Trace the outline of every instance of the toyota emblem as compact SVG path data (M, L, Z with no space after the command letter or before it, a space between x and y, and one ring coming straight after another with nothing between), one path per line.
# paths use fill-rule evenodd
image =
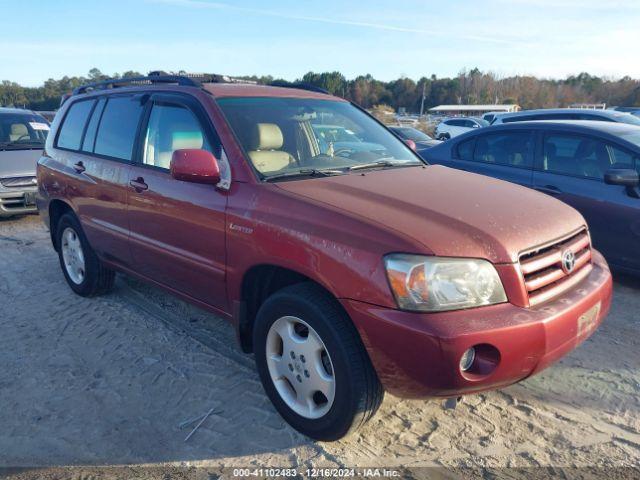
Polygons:
M562 254L562 269L566 274L570 274L573 270L575 266L575 255L573 251L569 250L565 250Z

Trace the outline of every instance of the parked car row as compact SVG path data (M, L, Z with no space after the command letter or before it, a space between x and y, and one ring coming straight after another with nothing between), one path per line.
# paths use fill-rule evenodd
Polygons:
M617 269L640 273L640 127L626 123L582 121L530 121L502 124L463 135L423 152L424 159L433 164L440 164L505 180L538 190L561 200L577 209L587 220L594 244Z
M192 78L153 76L142 79L109 81L77 88L56 116L38 167L38 210L48 229L68 286L82 297L106 293L113 285L116 270L137 276L230 320L244 351L253 352L263 388L281 415L296 429L314 438L333 441L360 427L376 413L386 391L408 398L447 398L510 385L543 370L590 336L610 310L612 282L607 262L591 245L590 231L582 214L551 196L506 182L424 162L410 147L415 132L388 129L364 111L342 99L315 90L223 82L218 78L201 83ZM551 140L540 161L536 147L546 136L524 132L518 142L475 138L490 126L459 137L474 142L463 146L456 139L428 149L444 161L451 147L461 147L464 158L497 159L532 173L528 165L538 161L555 168L566 158L594 157L594 171L601 168L601 148ZM610 177L615 182L630 181L628 169ZM617 167L630 163L614 152ZM630 153L632 140L618 147Z
M487 112L481 118L469 117L458 117L446 119L439 123L435 130L436 138L440 140L447 140L475 129L497 124L536 120L585 120L615 122L640 126L640 117L630 114L640 110L635 107L616 107L616 110L599 110L570 108L527 110L509 113L501 112Z
M622 123L638 126L640 126L640 118L625 112L609 110L569 109L550 109L528 110L518 112L501 114L495 117L491 124L496 125L506 123L537 120L575 120L598 121Z

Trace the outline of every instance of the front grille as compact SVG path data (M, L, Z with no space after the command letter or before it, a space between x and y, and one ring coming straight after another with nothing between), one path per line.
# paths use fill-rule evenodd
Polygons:
M570 289L586 277L592 271L591 258L592 258L590 237L587 231L583 229L579 232L550 245L542 246L532 251L526 252L520 256L520 265L525 287L529 297L529 305L534 306L551 299ZM574 260L574 267L570 270L562 266L565 252L573 252Z
M21 210L33 206L28 204L25 197L21 196L16 198L0 198L0 210L4 210L8 211L13 210Z
M5 187L8 188L29 187L33 187L37 185L36 178L35 176L29 176L25 177L18 177L6 178L0 179L0 183Z

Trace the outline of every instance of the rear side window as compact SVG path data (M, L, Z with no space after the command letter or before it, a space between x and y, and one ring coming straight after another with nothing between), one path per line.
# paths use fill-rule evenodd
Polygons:
M94 152L97 154L124 160L131 160L139 121L143 108L139 99L129 96L115 96L108 99L103 112L95 142Z
M106 98L100 98L97 103L94 109L88 125L86 131L85 136L83 141L82 150L86 152L93 152L95 140L96 135L98 126L106 100Z
M91 100L89 101L82 101L76 102L70 106L59 132L56 146L61 148L73 150L79 150L84 129L90 113L95 101Z
M457 157L462 160L472 161L473 159L474 144L476 139L475 138L461 142L457 145L456 152Z
M609 122L614 122L614 120L605 116L593 115L585 114L576 115L579 120L602 121Z
M495 134L482 136L478 138L474 155L474 160L485 163L490 163L524 168L528 168L532 167L532 135L528 132L504 132L506 133Z

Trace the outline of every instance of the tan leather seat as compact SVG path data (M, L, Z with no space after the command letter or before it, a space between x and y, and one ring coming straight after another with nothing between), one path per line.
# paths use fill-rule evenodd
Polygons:
M281 150L284 141L281 129L276 124L268 123L259 123L255 126L251 142L251 146L252 150L248 152L249 157L258 171L262 173L268 173L277 171L287 167L296 160L287 152Z
M171 144L169 150L161 150L156 152L153 144L149 144L147 150L147 158L152 158L155 166L169 169L173 153L175 150L184 149L202 149L204 144L204 139L201 131L176 131L171 133Z
M11 126L10 141L17 141L26 137L29 137L29 133L26 125L22 124L12 124Z

